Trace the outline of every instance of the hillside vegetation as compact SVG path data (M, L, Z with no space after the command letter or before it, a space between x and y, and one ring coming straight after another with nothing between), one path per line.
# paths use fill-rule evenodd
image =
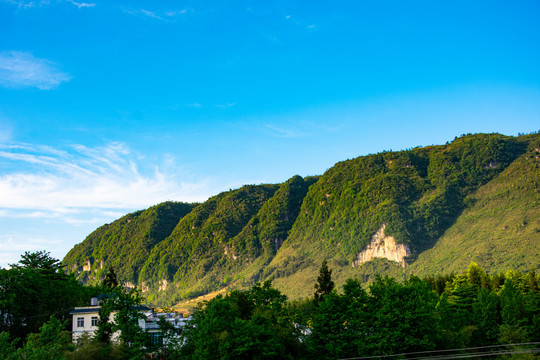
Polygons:
M473 260L490 272L511 269L526 271L539 266L540 250L540 134L513 137L496 134L464 135L447 144L363 156L338 163L319 177L304 178L296 176L281 184L249 185L217 195L200 204L166 203L125 216L96 230L66 255L64 262L83 280L90 283L98 281L109 266L113 266L121 281L141 287L151 303L169 305L228 287L249 288L258 281L270 280L285 294L296 297L309 295L322 260L327 259L338 285L353 277L369 282L375 274L389 274L399 279L414 273L419 275L463 270ZM386 258L361 263L359 254L367 248L376 232L384 231L382 246L392 241L406 249L405 267Z
M445 233L432 248L420 254L417 261L412 264L408 270L422 273L449 272L460 272L472 261L479 263L489 272L513 268L518 269L532 269L540 264L540 142L538 136L531 138L527 151L490 182L480 188L466 199L469 205L450 228Z

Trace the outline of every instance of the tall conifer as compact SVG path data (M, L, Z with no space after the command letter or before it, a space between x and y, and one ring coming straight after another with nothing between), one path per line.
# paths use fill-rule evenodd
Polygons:
M328 269L326 258L322 263L315 287L316 290L314 296L316 301L321 301L323 298L323 296L331 293L335 286L335 284L331 278L332 270Z

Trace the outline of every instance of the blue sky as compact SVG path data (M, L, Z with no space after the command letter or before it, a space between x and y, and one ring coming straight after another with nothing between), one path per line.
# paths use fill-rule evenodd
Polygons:
M493 132L514 135L540 129L540 7L539 1L317 1L146 1L0 0L0 267L17 261L23 251L46 249L59 259L94 229L125 214L166 200L203 201L218 192L246 184L280 183L295 175L319 175L339 161L370 153L444 143L464 133Z

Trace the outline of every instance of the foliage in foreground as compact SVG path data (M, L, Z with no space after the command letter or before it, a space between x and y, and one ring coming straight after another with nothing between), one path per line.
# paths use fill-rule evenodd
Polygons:
M184 332L185 345L182 349L182 355L189 359L254 359L258 358L271 359L291 359L299 356L301 345L298 331L286 306L286 297L272 287L270 281L263 284L257 284L251 289L247 291L233 291L225 296L219 296L201 305L195 312L193 322Z
M39 323L39 330L26 335L22 342L10 336L9 332L0 332L0 358L14 360L144 359L153 354L163 359L332 359L365 356L381 356L399 353L434 352L439 350L471 348L503 344L540 342L540 301L539 278L533 270L525 274L514 271L490 275L473 262L465 273L433 276L422 279L413 276L401 283L389 277L379 277L367 287L357 279L348 279L340 292L334 288L327 262L321 266L313 297L289 302L286 296L272 286L271 282L258 283L248 290L235 290L200 304L193 315L193 319L179 336L170 325L160 323L165 341L161 346L151 343L149 338L136 323L139 314L137 308L143 301L138 291L124 289L117 284L112 268L106 276L107 282L99 289L108 296L103 304L99 329L93 337L83 337L75 346L71 341L68 322L53 316L46 322ZM45 252L36 254L26 253L20 268L47 266L57 264ZM114 322L107 321L112 312L117 314ZM111 334L119 332L118 341L112 341ZM27 310L25 317L31 318L31 311ZM32 259L40 261L33 265Z
M38 333L43 324L53 315L62 322L69 321L71 317L69 313L74 307L88 303L91 297L96 291L94 287L84 286L77 281L73 274L66 274L59 260L52 258L46 250L36 252L26 252L17 264L11 264L11 269L0 269L0 332L8 332L12 340L17 338L24 342L29 333Z
M268 282L258 284L248 291L234 291L225 296L221 296L200 305L194 315L194 321L184 334L185 345L179 358L196 359L268 359L291 358L330 359L364 356L380 356L392 354L540 341L540 293L538 289L538 278L533 270L527 274L512 272L490 276L472 262L465 274L431 277L423 280L413 276L402 284L389 277L379 278L366 290L358 279L349 279L343 287L343 292L332 291L321 295L319 290L328 280L328 268L322 265L319 283L315 286L317 296L301 301L286 303L285 297Z

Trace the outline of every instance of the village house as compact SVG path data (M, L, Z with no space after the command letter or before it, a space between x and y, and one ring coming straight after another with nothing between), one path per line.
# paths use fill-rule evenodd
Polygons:
M142 305L135 308L144 316L138 322L139 327L147 332L151 338L153 343L161 343L161 335L158 323L159 318L163 318L174 326L179 333L189 319L183 318L182 314L172 313L156 313L152 308ZM79 338L85 334L93 336L98 327L100 305L98 298L92 298L90 306L84 307L76 307L70 313L72 316L72 336L73 342L77 342ZM120 333L117 332L112 335L112 341L117 341ZM110 321L114 322L115 312L110 314Z

